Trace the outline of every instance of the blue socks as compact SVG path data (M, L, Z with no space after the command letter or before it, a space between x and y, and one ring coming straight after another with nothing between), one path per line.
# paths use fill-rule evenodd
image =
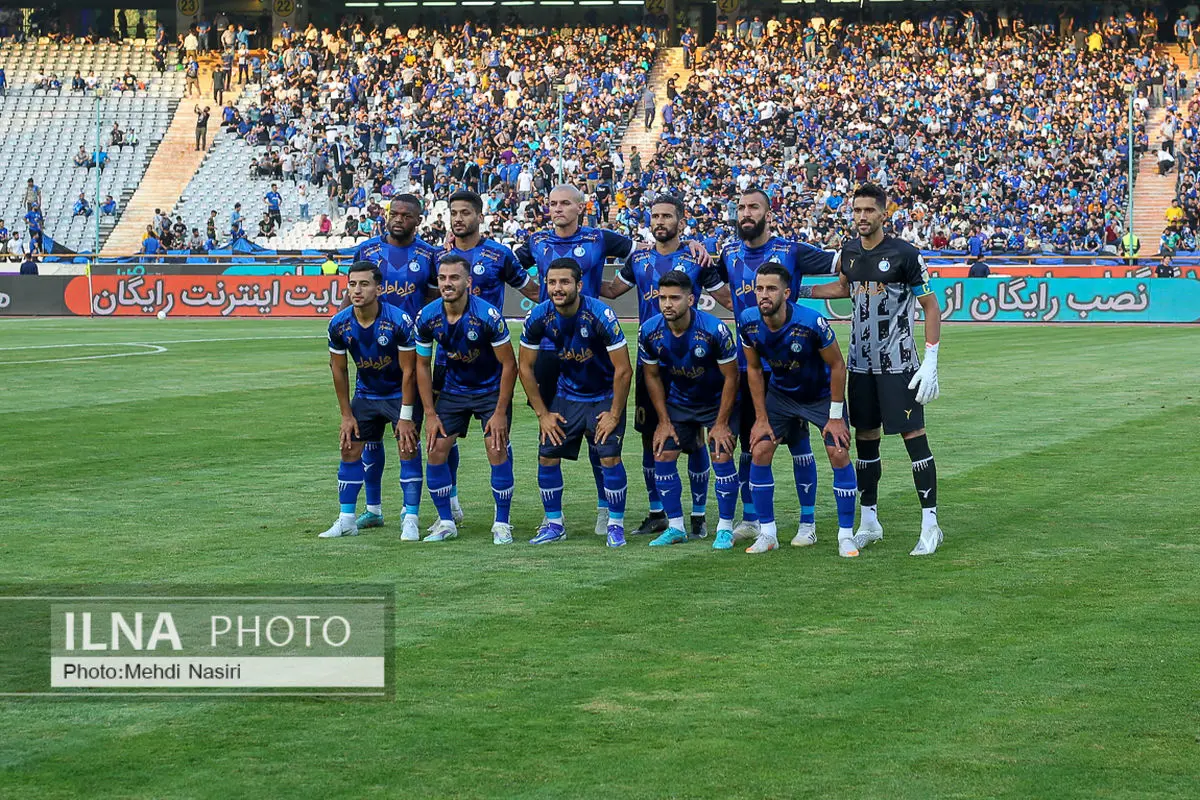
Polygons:
M627 477L623 463L610 467L602 467L602 470L610 524L623 526L627 489Z
M656 463L652 451L644 448L642 456L642 469L649 501L649 512L654 513L661 513L663 509L663 503L657 488Z
M495 505L495 522L508 524L510 520L510 512L514 489L513 461L511 455L500 465L491 465L491 484Z
M563 524L562 504L563 480L561 465L548 466L538 465L538 483L541 493L545 514L548 520L557 524Z
M376 513L381 513L382 480L386 462L386 450L381 442L367 442L364 444L361 461L364 471L364 486L367 509Z
M732 529L732 521L736 512L739 489L739 481L736 464L731 460L724 462L713 462L713 469L716 475L715 488L719 518L718 529Z
M431 464L427 465L427 477L429 491L437 511L440 520L453 522L453 518L450 501L452 485L451 480L451 474L448 464Z
M815 506L818 480L817 469L809 437L805 437L796 442L789 444L789 449L792 457L794 478L801 509L800 523L815 523Z
M450 497L458 497L458 483L457 478L460 459L459 447L456 441L451 450L448 457L447 464L450 472L451 488Z
M683 526L682 485L676 462L670 461L657 461L655 465L655 478L659 495L670 526L677 529L687 531Z
M749 484L753 495L762 534L769 535L775 533L775 528L773 502L774 484L771 466L751 464L749 471Z
M833 485L837 508L839 529L852 529L854 524L857 487L856 475L852 463L833 470Z
M760 518L756 508L756 501L750 486L752 458L749 453L740 453L738 472L743 508L743 520L749 522L757 522Z
M707 449L702 447L689 455L688 460L689 483L692 496L692 515L698 516L705 515L708 492L711 463Z
M341 514L355 514L358 496L364 482L364 472L361 460L350 462L340 462L338 469L338 492Z
M600 458L591 446L587 446L589 461L591 465L595 484L597 492L597 509L608 509L608 503L606 498L605 481L602 467L600 462Z
M422 461L419 451L417 455L410 459L401 459L400 481L405 507L405 514L415 515L419 513L422 485Z

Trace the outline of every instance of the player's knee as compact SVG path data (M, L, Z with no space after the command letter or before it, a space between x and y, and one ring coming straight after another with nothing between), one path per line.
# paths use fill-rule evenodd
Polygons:
M754 464L761 466L770 464L773 458L776 449L776 445L769 441L764 440L755 444L752 450L752 459Z
M560 459L548 457L539 456L538 460L539 466L544 466L549 467L558 466L560 463Z
M733 454L728 452L722 451L720 454L710 451L711 462L724 464L733 461Z
M846 448L825 446L826 448L830 463L833 468L838 469L848 466L850 462L849 452Z
M348 446L343 446L340 453L342 462L352 462L360 459L363 451L363 442L353 442Z
M433 447L428 456L428 463L434 465L440 465L446 463L457 437L445 437L437 439Z
M854 436L856 440L865 441L877 441L881 439L882 435L882 429L878 427L876 428L868 429L856 428L854 432Z
M600 461L601 466L608 468L614 467L620 464L621 460L619 456L615 457L601 458Z
M909 432L902 433L902 438L905 440L915 439L926 434L926 429L922 427L922 428Z

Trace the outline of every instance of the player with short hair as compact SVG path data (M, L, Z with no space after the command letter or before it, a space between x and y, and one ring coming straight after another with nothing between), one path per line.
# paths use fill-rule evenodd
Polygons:
M774 485L771 464L778 443L791 444L810 423L821 430L833 474L833 487L837 505L839 554L846 558L860 555L854 538L856 479L848 454L849 434L844 418L846 366L834 334L825 318L815 311L790 302L792 276L784 266L771 262L759 268L755 280L757 307L746 311L738 323L747 364L747 375L756 418L751 430L752 454L750 481L760 522L760 534L746 553L764 553L778 547L774 510ZM815 530L802 522L792 545L807 546L817 543ZM796 487L803 504L803 489Z
M557 258L546 272L545 288L551 299L534 307L526 318L521 336L520 379L540 424L538 477L546 518L530 544L545 544L567 538L562 511L563 478L560 459L576 460L583 439L600 459L607 502L606 534L608 547L624 546L624 517L627 481L620 453L625 430L625 409L632 372L625 337L613 310L597 299L581 295L582 272L575 260ZM561 363L553 400L548 407L540 394L535 365L545 341Z
M836 253L818 248L803 242L792 241L773 234L771 200L763 189L751 185L740 194L737 205L738 235L740 241L727 244L721 251L717 264L720 275L729 285L735 321L749 310L756 308L755 277L760 266L770 262L782 264L792 276L792 296L796 298L804 275L830 275L836 268ZM815 510L817 479L816 465L805 424L789 444L796 484L801 493L801 528L797 535L799 544L815 531ZM743 413L740 420L741 455L739 461L739 475L743 505L743 520L734 530L737 539L756 537L759 531L757 511L749 485L749 472L752 460L750 434L754 419L750 413ZM743 374L738 404L745 409L751 408L753 401ZM739 350L739 367L744 373L746 368L745 356Z
M709 429L714 469L717 477L718 523L714 548L723 549L722 542L732 543L738 488L737 470L732 458L736 442L731 426L736 427L738 383L737 348L733 334L722 320L695 307L696 297L691 277L677 269L660 277L656 293L661 313L644 322L639 331L639 362L645 374L645 388L656 411L656 425L651 441L658 492L668 520L668 529L649 544L656 547L687 542L689 535L684 529L680 479L676 463L681 451L691 454L705 447L705 429Z
M361 458L364 442L379 441L388 422L392 424L402 452L416 450L417 434L412 421L416 394L414 360L415 343L413 321L406 313L379 300L383 285L383 275L374 263L359 261L351 265L347 278L347 293L351 306L337 313L328 325L328 342L334 387L342 418L339 434L341 457L338 473L340 512L338 520L319 538L334 538L359 533L355 515L358 494L365 480ZM350 399L348 367L349 357L354 360L357 372L354 396ZM414 532L405 527L402 539Z
M426 410L426 434L428 442L427 483L440 518L424 541L442 541L456 537L458 532L450 502L452 479L448 459L458 438L467 435L472 416L482 422L496 511L492 531L494 544L512 543L510 515L514 481L509 437L512 399L517 370L508 329L500 310L471 292L471 264L465 257L451 253L441 258L438 275L441 298L425 306L416 325L417 354L417 384ZM435 342L445 361L444 388L435 401L431 358Z
M450 230L447 240L448 253L466 258L469 266L471 293L495 307L503 314L506 286L511 286L536 303L538 299L538 285L521 266L512 250L503 244L482 234L480 229L483 219L483 201L478 193L463 188L451 194L448 201ZM447 461L451 475L451 506L458 507L455 519L461 519L462 512L457 499L459 450L457 441L452 447ZM433 373L435 394L441 392L445 368L444 350L439 347Z
M660 312L657 298L660 279L674 271L682 271L689 279L690 290L698 303L702 287L724 305L729 306L729 292L712 264L703 265L680 240L685 211L683 203L675 196L663 194L655 198L650 210L650 228L656 242L652 248L635 250L614 277L601 291L601 297L616 298L636 287L638 294L639 325L643 326ZM650 514L633 533L637 535L659 533L667 530L668 520L658 493L653 442L659 419L646 387L640 352L635 374L635 430L641 434L643 450L642 467L650 505ZM702 446L689 449L688 471L692 500L690 533L698 539L708 535L705 517L710 465L707 447Z
M854 429L862 513L856 541L860 548L884 537L877 513L877 488L881 473L880 442L882 433L901 435L911 460L914 482L922 510L922 529L911 556L932 555L944 539L936 515L937 495L936 467L926 434L923 407L939 396L937 365L941 325L940 306L930 287L928 273L919 251L904 241L883 233L887 204L886 191L875 185L865 184L854 190L851 215L859 237L843 244L838 282L802 288L801 297L853 299L848 391L850 422ZM918 359L913 334L917 304L923 311L925 336L924 362Z
M367 261L378 265L383 274L384 284L381 300L402 310L415 320L426 303L436 292L436 249L415 235L423 217L423 201L413 194L401 194L392 198L389 206L383 235L369 239L357 248L354 257L356 261ZM367 511L357 520L360 528L383 526L381 486L386 460L384 450L379 442L368 442L363 448L363 460ZM422 486L421 454L419 446L412 452L401 451L400 483L405 503L404 524L413 526L406 534L405 542L419 540L418 516ZM417 397L416 420L419 433L423 410ZM457 512L461 519L461 506Z

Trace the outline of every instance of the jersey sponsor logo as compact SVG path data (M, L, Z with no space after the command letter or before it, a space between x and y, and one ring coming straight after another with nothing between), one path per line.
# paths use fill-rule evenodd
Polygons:
M880 272L887 272L890 268L890 261L887 259L883 259L878 263L878 268Z
M372 359L355 359L355 364L358 369L375 369L380 370L384 369L392 363L391 356L381 356L383 357Z
M594 352L589 348L585 348L581 350L567 349L559 352L559 358L563 361L573 361L577 363L584 363L588 361L594 356Z

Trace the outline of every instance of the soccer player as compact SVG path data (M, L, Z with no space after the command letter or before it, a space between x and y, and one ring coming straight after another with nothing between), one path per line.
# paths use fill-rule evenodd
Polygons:
M771 228L772 216L770 199L762 189L749 186L739 197L737 205L738 235L740 241L727 244L722 250L718 260L718 272L729 285L735 321L747 311L756 307L755 278L758 268L769 261L783 265L792 276L792 296L796 297L804 275L832 275L836 267L836 253L774 235ZM796 485L801 492L801 528L797 535L800 544L815 532L815 508L817 479L816 466L806 425L789 443ZM743 520L735 530L735 538L742 539L757 537L759 531L758 516L749 483L752 444L749 437L755 417L747 412L740 415L741 454L739 461L739 476L743 506ZM738 405L747 410L753 407L748 385L743 375ZM743 351L739 350L739 367L744 374L746 367Z
M928 274L919 252L912 246L883 232L887 201L884 189L867 183L855 190L852 199L852 216L859 238L847 241L841 250L839 280L823 285L802 287L801 296L821 298L851 297L853 304L849 368L848 400L857 453L857 472L860 489L861 519L855 542L861 548L884 537L877 513L877 488L881 473L880 448L881 433L901 435L911 460L914 481L922 511L922 528L911 556L932 555L944 538L937 519L937 483L935 462L926 435L923 406L939 396L937 357L940 338L940 307L928 283ZM924 316L925 360L918 360L913 334L916 307L919 302Z
M427 484L440 518L424 541L442 541L456 537L458 532L450 500L452 480L448 459L458 438L468 433L472 416L482 423L495 506L495 519L492 530L494 544L512 543L510 512L514 483L511 451L508 444L512 399L517 370L507 325L499 309L472 293L471 263L461 255L447 254L440 261L438 276L441 298L425 306L416 324L417 354L417 383L426 413L426 434L428 442ZM431 355L435 341L446 365L443 390L435 401Z
M563 479L560 459L576 460L583 438L600 459L607 504L606 534L608 547L624 546L624 516L627 482L620 452L625 430L625 410L632 373L625 337L613 310L597 299L581 295L582 271L574 259L556 259L547 271L545 287L551 299L534 307L526 318L520 339L519 377L539 421L539 479L546 519L530 544L545 544L567 538L562 509ZM549 406L543 401L535 366L540 353L548 352L561 362L553 399ZM550 350L542 350L544 341L550 343Z
M415 320L426 303L436 292L436 249L415 235L423 215L423 202L413 194L399 194L391 200L386 220L386 231L382 236L371 238L358 247L354 254L355 261L367 261L378 265L384 277L383 302L398 308ZM381 488L386 460L384 449L379 441L368 441L363 450L364 479L367 509L357 522L360 528L383 526ZM405 505L403 520L413 527L405 532L404 541L419 541L418 517L422 485L421 455L419 446L411 451L401 450L400 482ZM417 396L416 421L419 432L424 413ZM455 498L458 518L461 518L461 507Z
M580 219L586 204L584 195L574 186L566 184L552 188L548 202L552 229L536 231L515 252L519 263L526 268L536 268L540 287L539 301L544 302L548 299L546 279L550 266L556 259L570 258L579 265L582 277L580 291L582 296L595 298L601 295L604 264L610 258L625 260L635 248L630 239L611 230L581 226ZM561 361L555 357L548 342L544 342L536 364L536 373L543 403L548 407L552 404ZM598 510L595 532L600 535L606 534L608 525L603 474L597 455L589 449L589 455L597 488ZM708 255L700 243L688 242L688 249L706 265Z
M480 229L483 218L483 201L477 193L469 190L458 190L449 197L450 234L448 238L449 252L466 259L470 267L470 292L495 307L503 314L506 284L518 290L526 297L535 302L539 300L538 285L521 266L512 250L499 242L482 235ZM461 519L462 514L457 497L459 450L456 442L451 448L448 460L451 476L451 505L458 508L456 518ZM435 393L441 392L444 379L446 350L439 347L433 375Z
M685 211L682 201L676 197L664 194L657 197L651 207L651 231L656 243L651 249L635 249L613 279L601 291L601 297L616 298L635 287L638 292L639 325L643 326L660 312L658 301L659 279L673 271L682 271L689 277L694 298L698 303L701 288L712 294L717 301L728 307L730 303L729 292L713 265L701 263L681 242L680 233ZM639 355L635 376L635 430L641 434L643 448L642 467L649 500L649 515L633 533L637 535L660 533L668 529L668 520L658 494L653 439L659 423L657 412L646 390L643 365ZM707 449L701 444L689 449L688 471L692 502L690 532L696 539L708 535L705 517L710 465Z
M658 493L668 519L668 529L650 543L654 547L686 542L689 537L684 528L680 480L676 463L681 451L692 454L705 447L705 429L710 429L709 445L717 478L718 522L714 548L725 549L733 544L733 522L738 492L737 470L733 461L738 389L737 349L733 334L719 318L695 308L696 296L692 280L684 271L675 270L660 277L656 291L661 313L642 323L639 334L639 363L645 375L645 388L657 415L651 442Z
M759 519L760 533L746 553L762 553L778 548L774 508L774 485L771 464L778 443L791 444L811 423L821 430L833 473L833 487L837 505L839 555L846 557L858 557L854 534L856 483L848 452L849 432L844 419L846 366L835 336L824 317L812 310L790 302L792 276L781 264L769 263L759 268L755 279L756 308L745 311L738 324L747 363L747 376L756 418L751 431L752 455L750 482ZM792 545L805 546L817 543L814 527L802 521ZM803 505L805 491L798 485L796 489Z
M334 387L342 418L339 434L341 454L338 476L340 514L333 526L319 535L323 539L357 534L359 530L355 515L358 494L364 483L362 456L364 442L380 441L387 424L392 423L402 453L418 448L416 428L412 423L416 393L414 359L415 344L413 320L404 312L379 300L383 285L383 275L374 263L358 261L351 266L347 280L350 307L338 312L328 325L328 339ZM348 357L354 360L357 373L353 401L349 392ZM413 541L418 538L416 526L403 526L402 540Z

